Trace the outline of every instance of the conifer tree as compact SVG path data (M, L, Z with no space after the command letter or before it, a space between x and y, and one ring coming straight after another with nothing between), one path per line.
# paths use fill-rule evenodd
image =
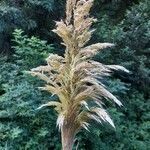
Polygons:
M66 48L64 56L60 56L56 54L50 54L46 60L47 62L47 66L40 66L31 70L30 72L32 76L37 76L46 82L45 87L40 87L41 90L45 90L57 96L58 100L49 102L39 107L39 109L43 107L49 106L53 106L57 113L58 113L57 124L61 132L62 142L62 150L71 150L73 146L74 139L78 131L82 128L89 130L89 121L94 120L98 122L98 123L107 122L113 127L115 127L114 124L109 115L103 106L105 101L109 99L113 100L117 105L122 106L121 102L113 95L109 92L105 86L101 81L105 77L111 75L112 70L122 70L128 72L124 67L116 65L105 65L96 61L92 60L93 56L97 54L101 49L114 46L114 44L108 43L98 43L87 46L88 42L90 39L94 30L91 30L91 24L97 20L89 16L89 13L92 6L94 0L67 0L66 5L66 19L56 22L56 29L52 30L61 37Z

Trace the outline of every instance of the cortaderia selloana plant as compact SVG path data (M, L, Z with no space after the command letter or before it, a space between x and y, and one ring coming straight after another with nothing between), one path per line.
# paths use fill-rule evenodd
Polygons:
M50 54L46 60L48 65L44 66L40 66L29 71L33 76L37 76L41 79L45 81L45 86L40 88L41 90L45 90L57 96L58 100L49 102L39 107L39 109L48 106L53 106L57 113L58 113L57 124L61 132L62 142L62 150L72 150L75 136L81 128L89 129L89 120L94 120L98 122L98 123L107 122L113 127L115 127L114 124L106 110L103 108L105 100L111 99L120 106L122 105L120 101L106 89L105 85L102 84L102 79L107 76L110 76L113 70L122 70L128 72L124 67L116 65L105 65L101 63L97 62L91 59L102 49L114 46L114 44L108 43L98 43L87 46L87 44L91 37L94 30L91 30L91 24L97 20L89 16L89 13L92 6L94 0L67 0L66 5L66 19L56 22L56 29L52 30L61 37L66 48L64 56L60 56L56 54Z

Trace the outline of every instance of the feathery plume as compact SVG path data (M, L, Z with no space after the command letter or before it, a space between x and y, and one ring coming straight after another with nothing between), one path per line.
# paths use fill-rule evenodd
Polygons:
M117 105L122 106L121 102L112 94L106 88L99 79L102 79L106 76L110 76L113 70L121 70L126 72L130 72L122 66L114 65L105 65L96 61L92 60L93 56L94 56L102 49L114 46L114 44L108 43L98 43L87 46L85 46L90 39L94 30L91 30L91 24L97 20L89 16L89 13L92 6L94 0L67 0L66 7L66 19L56 22L56 29L53 30L57 35L61 37L63 41L66 48L64 56L60 56L56 54L50 54L46 60L47 62L47 66L42 66L35 68L30 71L31 75L36 76L45 81L46 85L40 88L58 96L59 101L53 101L46 104L41 105L38 109L48 106L54 106L54 107L58 114L57 125L61 131L62 135L62 140L63 150L71 150L73 143L73 139L76 133L82 128L89 130L89 124L91 119L97 121L98 123L107 122L114 128L115 128L114 124L107 112L103 107L104 103L104 99L110 99L114 101ZM95 104L95 108L90 106L89 102ZM66 128L68 130L66 133Z

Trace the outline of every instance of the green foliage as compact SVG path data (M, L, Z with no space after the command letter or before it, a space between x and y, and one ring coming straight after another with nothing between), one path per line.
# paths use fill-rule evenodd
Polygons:
M1 134L0 139L1 141L0 146L4 148L7 143L8 149L34 149L32 150L41 149L46 149L49 147L53 147L53 143L52 141L56 138L52 139L49 137L53 137L53 136L58 133L55 131L55 124L53 123L55 119L54 115L54 113L53 116L48 115L53 113L47 110L41 113L37 112L36 108L40 105L44 97L42 97L40 92L36 89L34 89L32 84L25 81L22 81L22 83L15 85L9 86L7 90L5 87L5 92L6 92L0 99L0 101L2 104L0 108L1 109L0 116L1 123L0 124L0 128ZM48 117L44 116L44 114L43 113L46 113ZM52 119L51 123L48 119ZM46 100L49 97L45 97ZM45 140L45 137L47 137L47 140ZM39 143L43 143L40 146ZM55 142L59 141L57 139Z
M26 20L26 18L24 14L23 15L22 11L14 7L6 5L7 4L1 4L1 1L0 4L0 53L10 53L10 35L12 32L16 27L24 29L29 27L28 26L30 20Z
M1 74L0 83L0 117L0 149L18 150L19 149L31 149L35 150L40 149L48 149L48 148L52 149L55 147L56 150L60 149L59 140L55 135L57 135L56 125L52 122L55 122L55 114L54 114L48 110L45 110L39 113L37 109L45 100L52 98L46 94L44 97L39 90L33 87L38 86L39 81L30 77L23 73L24 69L27 68L29 69L31 65L37 65L37 59L33 59L37 57L39 63L43 61L44 58L48 53L53 51L53 49L50 45L46 45L46 41L41 41L35 37L30 38L25 35L21 35L22 31L17 29L14 34L14 39L15 44L14 48L18 57L15 56L12 60L5 59L7 58L0 59L0 70ZM24 40L26 43L26 49L23 42ZM54 142L58 144L54 146ZM44 52L40 53L42 49ZM31 52L28 58L29 52ZM43 143L40 146L39 143ZM44 139L47 137L47 140ZM25 51L30 50L27 52ZM30 61L31 63L27 62Z
M149 52L149 41L150 31L149 33L150 25L149 21L150 19L150 2L145 0L139 4L134 6L130 11L127 11L126 17L117 25L115 25L110 22L108 17L106 15L98 24L99 28L96 34L97 38L97 40L108 40L113 42L116 43L116 48L111 51L106 52L102 52L101 56L98 57L98 59L103 59L103 61L107 61L109 63L114 63L120 64L126 67L133 72L133 76L131 77L127 76L127 80L136 86L136 87L139 86L138 89L149 91L149 83L150 85L149 75L150 71L148 65L149 67L149 60L148 56Z
M27 0L29 4L30 5L36 7L41 7L43 10L43 8L50 12L53 11L54 7L53 9L54 5L54 0Z
M0 1L0 53L6 54L9 55L13 52L12 51L10 44L11 44L12 33L14 29L18 28L22 29L28 34L32 33L33 36L33 34L44 38L53 41L53 36L50 32L49 34L50 28L54 27L54 20L59 17L61 13L60 8L62 8L62 5L60 5L61 0L57 1L51 0L25 0L27 1L21 0L6 0L4 1ZM52 14L54 10L58 12L58 16Z
M16 58L17 56L17 60L16 62L17 64L25 67L24 69L29 69L29 68L34 66L34 67L40 64L43 64L44 58L47 58L48 54L49 53L53 51L52 45L47 44L47 41L41 40L34 36L33 35L30 39L27 35L24 35L24 32L21 30L16 29L13 34L14 38L13 43L14 41L15 46L13 46L15 53Z

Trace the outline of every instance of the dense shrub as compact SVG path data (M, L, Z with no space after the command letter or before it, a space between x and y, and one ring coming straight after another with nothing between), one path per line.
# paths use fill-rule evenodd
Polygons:
M1 74L0 83L0 104L1 102L0 109L0 149L8 149L12 150L23 149L34 149L32 150L52 148L59 149L59 145L56 127L54 121L55 123L55 114L48 110L45 110L39 113L37 109L39 106L41 104L48 99L52 98L46 94L42 94L37 88L33 88L40 84L38 80L34 79L23 73L25 69L29 69L31 65L33 66L39 63L43 62L44 56L53 51L53 49L50 45L46 45L46 41L42 41L35 37L30 38L25 35L21 35L22 31L17 29L14 33L15 39L14 37L14 42L15 46L13 47L15 51L15 55L11 61L5 58L1 58L0 63L0 70ZM44 139L47 137L47 140ZM53 143L57 143L56 145Z

